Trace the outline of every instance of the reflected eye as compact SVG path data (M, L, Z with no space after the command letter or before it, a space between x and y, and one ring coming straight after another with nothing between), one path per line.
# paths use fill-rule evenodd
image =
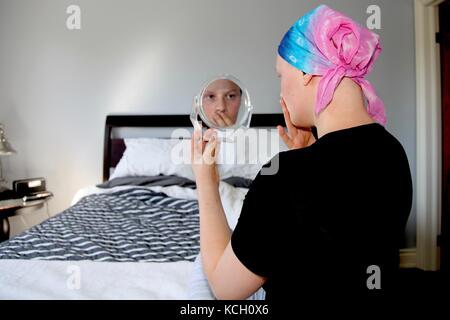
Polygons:
M227 94L226 98L229 100L233 100L237 99L238 95L235 93L231 93Z
M216 97L213 95L207 95L206 94L205 99L212 100Z

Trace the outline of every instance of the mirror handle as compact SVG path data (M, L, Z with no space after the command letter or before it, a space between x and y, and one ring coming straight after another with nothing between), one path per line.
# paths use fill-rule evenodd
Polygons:
M202 127L198 120L198 97L194 95L192 109L190 116L190 119L192 124L194 128L194 130L201 130L202 128Z

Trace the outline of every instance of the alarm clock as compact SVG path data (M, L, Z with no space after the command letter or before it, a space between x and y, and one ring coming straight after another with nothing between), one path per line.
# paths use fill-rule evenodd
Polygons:
M45 193L46 189L46 183L44 178L33 178L31 179L25 179L13 181L13 188L14 192L16 192L19 197L35 195L41 193Z

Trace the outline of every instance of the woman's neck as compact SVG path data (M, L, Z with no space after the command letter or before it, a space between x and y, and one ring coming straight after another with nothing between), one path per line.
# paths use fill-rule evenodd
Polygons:
M314 119L317 132L319 138L327 133L357 126L376 122L368 115L364 103L364 97L361 88L349 78L344 78L334 93L333 99L331 102L319 115L315 115Z

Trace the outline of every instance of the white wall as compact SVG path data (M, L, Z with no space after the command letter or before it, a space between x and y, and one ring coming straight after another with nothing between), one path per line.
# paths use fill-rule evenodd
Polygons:
M48 187L56 195L49 206L54 214L67 207L78 188L101 182L104 119L108 113L187 114L190 110L191 99L205 80L216 74L227 72L235 75L245 83L252 96L257 113L278 112L279 86L274 70L274 62L278 43L291 24L308 10L318 5L320 1L282 0L158 0L71 0L0 0L0 122L4 123L9 140L17 150L19 154L3 159L5 174L9 180L40 176L47 177ZM403 144L408 154L412 171L415 176L415 80L413 4L411 0L338 0L324 2L365 24L367 5L378 4L381 9L382 29L378 31L382 38L383 52L370 78L387 106L388 128ZM66 8L71 4L80 5L82 12L82 30L70 32L66 27ZM408 246L415 246L415 208L408 226Z

